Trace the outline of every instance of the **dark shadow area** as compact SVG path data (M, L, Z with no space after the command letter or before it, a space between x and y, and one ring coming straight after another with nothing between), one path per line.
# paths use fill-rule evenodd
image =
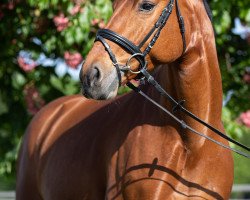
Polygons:
M101 108L68 129L65 127L66 129L47 151L43 154L41 163L49 164L51 168L49 176L53 177L58 176L59 180L54 179L50 180L51 185L66 184L77 181L73 177L77 178L78 185L80 186L79 191L86 186L87 190L92 190L88 188L95 188L94 191L87 192L93 194L97 191L102 191L100 198L104 196L106 191L106 179L107 165L114 153L118 151L126 139L129 133L136 127L144 124L148 124L160 127L166 125L165 119L159 119L159 111L146 102L139 95L129 94L122 97L118 98L110 103L104 102ZM62 108L56 115L57 120L60 120L60 116L67 115ZM77 108L75 112L79 113L84 112L85 104ZM149 112L145 111L143 115L141 110L148 110ZM100 105L100 101L95 103ZM152 117L147 117L149 113ZM156 112L151 113L152 109ZM132 104L134 108L130 108ZM56 175L51 172L56 172Z
M123 176L120 177L116 184L108 188L107 192L109 192L113 189L117 187L120 182L123 182L125 176L131 172L143 169L149 169L149 173L147 178L137 179L139 180L125 182L122 187L121 191L117 193L117 195L112 198L112 200L116 199L122 192L125 188L131 184L144 180L156 180L161 181L168 185L169 186L176 192L181 195L188 197L197 197L205 199L203 197L195 195L188 195L182 192L175 189L173 185L172 185L168 182L164 180L155 178L151 178L155 170L161 171L166 173L170 175L176 179L184 185L190 188L194 188L198 190L202 191L207 194L214 198L219 200L223 200L223 198L217 193L211 190L207 189L196 183L188 181L183 178L179 175L173 170L171 169L157 164L158 160L156 157L151 164L143 164L134 166L126 170L126 171Z

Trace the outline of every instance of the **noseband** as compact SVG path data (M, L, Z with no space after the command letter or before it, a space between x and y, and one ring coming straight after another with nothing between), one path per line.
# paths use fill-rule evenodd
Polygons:
M126 38L108 29L102 29L98 30L95 41L100 41L103 45L108 53L112 62L116 69L118 76L119 81L119 85L121 85L121 71L126 72L124 71L129 71L137 74L142 73L139 71L133 71L130 66L130 62L133 58L137 59L140 65L138 69L147 68L147 63L145 58L149 53L160 35L161 31L164 27L168 20L172 12L174 5L174 0L170 0L170 1L164 9L155 24L138 46ZM104 40L106 39L115 43L132 55L128 60L125 66L119 65L116 58L107 42ZM179 8L178 1L179 0L175 0L176 4L176 9L180 30L182 36L183 46L183 54L185 51L186 47L185 30L184 21ZM153 37L144 51L140 50L149 39L153 34Z
M173 113L180 111L191 118L203 125L221 137L233 143L249 152L250 148L234 140L218 130L214 127L202 120L185 108L183 107L184 101L177 101L164 90L158 83L150 74L147 70L147 63L145 58L149 53L159 37L162 30L166 24L168 19L172 12L174 5L174 0L170 0L170 1L167 5L163 10L159 18L153 27L141 42L138 46L126 38L108 29L101 29L97 32L96 41L100 41L103 45L108 53L112 62L116 69L118 76L119 81L119 85L121 85L121 72L129 71L132 73L137 74L141 73L148 83L154 86L159 93L170 101L173 107L172 112L171 112L159 104L154 100L144 93L140 88L135 86L129 82L126 84L133 90L141 95L163 111L180 124L183 129L186 129L217 144L218 145L235 152L245 157L250 159L250 155L238 150L225 145L222 143L204 134L197 131L175 116ZM116 58L109 45L105 39L114 42L126 51L132 55L128 60L125 66L119 65ZM185 28L184 21L179 8L178 1L179 0L175 0L177 16L183 43L183 50L182 55L186 49ZM139 67L139 71L133 71L130 66L131 59L137 59L140 65ZM140 50L149 39L153 34L153 37L144 51Z

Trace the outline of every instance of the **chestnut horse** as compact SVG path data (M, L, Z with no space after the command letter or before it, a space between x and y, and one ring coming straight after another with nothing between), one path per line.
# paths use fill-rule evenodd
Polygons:
M49 104L36 115L29 126L23 140L19 156L16 196L18 200L58 200L67 199L82 200L113 199L140 200L191 199L229 199L233 181L233 162L231 152L211 142L184 129L163 112L135 92L131 92L116 98L119 82L125 84L136 76L133 72L138 69L137 58L132 59L133 66L127 71L119 71L119 67L124 66L131 55L126 49L122 48L113 41L98 38L88 56L80 74L84 96L97 100L89 100L78 95L61 98ZM213 28L204 4L203 0L180 0L178 4L176 0L171 5L173 10L162 30L160 35L151 51L146 55L147 68L153 71L154 76L163 88L176 99L186 99L185 107L193 113L218 129L224 132L221 120L222 100L221 78L217 58ZM119 34L136 44L141 42L152 28L170 0L115 0L113 4L114 12L106 28ZM227 146L228 142L222 139L214 133L187 116L177 112L176 115L192 127ZM154 89L148 83L141 88L144 92L166 108L171 109L171 105ZM145 49L153 35L152 34L140 48ZM112 50L118 63L112 59L107 44ZM185 34L180 22L183 15L185 26ZM96 101L101 99L106 99L106 101Z

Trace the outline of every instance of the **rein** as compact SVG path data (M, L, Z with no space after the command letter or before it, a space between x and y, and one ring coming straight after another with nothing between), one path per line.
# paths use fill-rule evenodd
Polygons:
M148 100L167 114L172 118L178 123L180 124L182 128L187 129L192 132L211 141L220 146L236 153L249 159L250 159L250 155L238 150L225 145L221 142L217 141L210 137L194 129L178 118L172 113L174 113L179 110L201 124L205 126L221 137L234 144L250 152L250 148L244 145L224 134L214 127L202 120L192 113L183 107L184 101L177 102L174 98L170 96L146 70L147 69L142 69L141 71L145 77L147 81L148 82L155 87L158 92L163 96L167 98L172 104L174 106L171 112L162 106L147 95L139 88L133 85L132 83L128 82L127 85L130 88L141 95Z
M126 38L108 29L101 29L97 32L96 41L101 42L105 49L108 53L111 60L116 69L119 81L119 87L121 84L121 72L129 72L142 75L142 79L146 79L149 84L153 85L158 92L172 103L173 108L171 112L162 106L147 95L138 87L134 86L132 83L128 82L127 85L129 87L133 90L141 95L163 111L181 125L181 127L209 140L222 147L230 150L238 154L250 159L250 155L238 150L225 145L204 134L197 131L178 118L173 114L177 111L180 111L206 127L221 137L250 152L250 148L238 142L224 134L214 127L202 120L198 117L183 107L184 101L177 102L174 98L169 95L150 74L147 70L147 63L145 58L149 53L160 35L161 31L164 27L172 12L174 4L174 0L170 0L166 7L163 10L160 16L154 26L145 37L138 46ZM115 43L132 55L128 60L125 66L119 64L112 50L108 44L105 39L109 40ZM178 4L178 0L175 0L176 10L179 25L183 43L183 50L182 54L184 54L186 47L185 30L185 26L183 18L181 14L180 9ZM140 64L139 71L133 71L130 66L130 63L133 58L137 60ZM140 50L149 39L153 34L153 37L144 51Z

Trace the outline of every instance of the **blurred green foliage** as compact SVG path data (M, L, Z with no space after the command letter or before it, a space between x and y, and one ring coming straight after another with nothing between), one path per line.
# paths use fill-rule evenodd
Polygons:
M224 91L234 90L235 92L232 101L230 101L231 106L238 111L234 114L238 115L240 111L245 110L250 108L249 93L249 86L244 82L242 78L245 72L246 67L250 66L249 47L250 44L245 40L241 39L239 35L234 35L231 30L234 26L234 19L238 17L242 20L243 24L250 25L250 2L246 0L240 1L233 0L229 2L225 0L215 0L211 2L211 7L213 11L214 20L213 23L215 28L216 34L216 38L218 54L221 68L223 76L223 81ZM241 102L242 99L243 105Z
M29 51L33 60L37 59L42 52L49 59L63 58L65 52L79 52L84 58L92 46L97 29L103 26L108 20L112 13L111 0L97 0L93 1L89 0L76 1L64 0L41 0L37 1L33 0L3 0L0 5L0 177L13 177L15 173L16 158L20 140L33 114L29 109L32 103L33 108L38 110L43 104L61 96L78 93L80 89L78 81L73 80L68 73L60 77L55 71L54 66L48 67L36 66L35 69L27 71L22 69L18 57L21 50ZM223 76L223 85L225 96L230 89L234 91L232 98L223 111L223 118L227 132L235 138L243 137L245 135L250 135L250 130L237 122L240 113L250 109L250 87L243 80L246 67L250 65L250 51L249 44L231 31L234 26L234 19L238 17L246 24L250 25L250 0L239 1L235 0L212 0L210 3L214 17L214 25L217 37L216 38L218 53L221 69ZM39 39L41 44L35 43L33 39ZM55 17L60 17L61 23L57 22ZM31 88L34 93L30 94L27 88Z

